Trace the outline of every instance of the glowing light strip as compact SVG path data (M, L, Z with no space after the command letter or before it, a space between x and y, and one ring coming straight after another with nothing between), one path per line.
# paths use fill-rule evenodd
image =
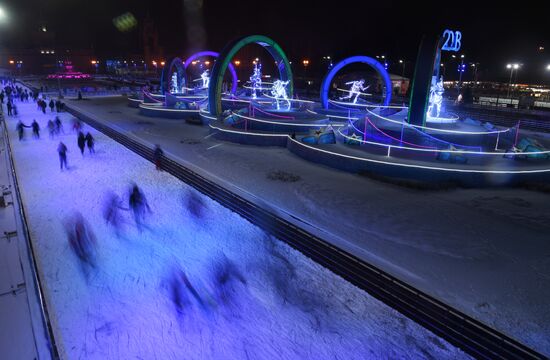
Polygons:
M334 126L335 124L318 124L288 123L271 121L264 119L254 118L243 115L236 113L231 114L234 115L238 117L252 121L280 125L295 126L316 127L327 127L332 125ZM342 126L345 124L336 124L338 126Z
M384 117L373 112L368 109L366 109L367 112L383 120L401 125L405 123L405 126L419 128L424 129L441 132L458 134L471 135L481 135L498 134L507 132L511 130L511 128L506 129L502 130L483 132L473 132L454 130L441 129L417 125L410 124L406 122L402 121L395 120Z
M253 106L252 105L253 110L256 110L264 114L280 118L283 118L291 120L295 120L295 117L291 116L285 116L271 113L260 109L260 108Z
M224 132L234 133L248 135L258 136L269 137L285 137L289 138L289 135L285 134L268 134L253 132L245 132L241 131L233 130L217 127L211 124L209 124L210 127L219 131Z
M318 113L309 109L306 109L306 111L311 113L313 114L327 116L327 117L343 119L348 120L348 119L355 120L359 120L359 118L355 117L348 117L335 115L323 114Z
M400 140L387 134L383 131L381 130L372 123L368 117L366 119L374 128L376 130L385 136L393 140L398 142L403 143L420 148L429 149L438 149L430 146L426 146L412 143ZM357 130L353 124L351 125Z
M178 109L162 108L164 107L149 106L144 104L140 104L139 107L144 109L151 110L159 111L164 112L186 112L199 113L200 111L201 110Z
M295 142L301 146L306 147L315 151L321 152L337 156L361 161L393 166L422 169L427 170L445 171L449 172L468 173L497 174L525 174L546 173L550 172L550 169L522 170L487 170L465 169L458 169L420 165L409 164L386 161L359 157L338 153L337 153L322 149L313 147L293 139L289 135L289 140Z
M155 99L152 95L147 92L143 91L143 94L146 96L150 99L158 103L163 103L163 101L161 100Z
M367 96L371 96L372 98L373 94L369 93L355 92L355 90L353 93ZM338 88L335 89L343 92L351 93L352 91L350 90Z
M328 100L329 104L330 103L345 105L351 105L362 106L368 108L379 108L398 109L406 109L409 107L405 106L391 105L385 106L381 105L363 104L355 104L347 102L338 101L334 100Z
M286 100L293 102L298 102L309 103L314 104L316 102L308 100L295 99L287 98L289 99L285 99L277 98L281 101L288 101ZM262 94L268 98L274 99L278 99L274 97L269 95L268 95L265 93Z
M466 150L460 150L440 149L434 148L432 149L414 148L404 146L387 144L358 139L342 133L340 126L337 130L339 134L348 139L356 141L363 143L385 147L389 147L394 148L400 150L405 150L425 152L451 153L464 154L487 155L493 156L495 155L500 156L507 155L516 156L529 155L546 154L550 154L550 151L527 152L517 153L495 152L472 151Z

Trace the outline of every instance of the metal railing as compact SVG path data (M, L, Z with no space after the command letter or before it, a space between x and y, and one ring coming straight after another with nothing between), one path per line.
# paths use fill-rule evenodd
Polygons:
M38 299L41 313L41 317L48 341L49 348L52 359L56 360L60 358L53 331L52 325L50 321L48 309L43 294L43 287L41 279L37 269L35 250L31 238L26 213L24 207L14 163L7 125L1 113L0 118L6 149L10 172L13 182L18 205L18 211L22 226L29 259L29 263L32 273L32 277L36 291L36 295Z

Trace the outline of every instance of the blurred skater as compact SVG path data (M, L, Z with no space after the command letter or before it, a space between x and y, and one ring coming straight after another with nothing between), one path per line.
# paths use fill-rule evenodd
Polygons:
M67 150L68 152L66 145L62 142L60 142L57 149L59 156L60 164L60 166L61 172L65 166L66 171L67 169Z
M89 224L86 222L81 213L76 212L65 222L65 226L70 247L78 258L83 270L86 279L88 279L90 269L96 268L97 252L97 240Z
M54 122L50 119L49 121L48 119L47 126L50 140L51 139L53 139L55 134L55 126Z
M40 137L40 129L39 125L34 118L33 121L31 125L32 129L33 135L34 138L39 139Z
M133 212L137 228L141 233L143 221L146 214L151 212L149 205L143 193L135 183L130 190L129 197L129 207Z
M86 141L84 134L80 131L79 130L77 141L78 147L80 150L82 155L83 155Z
M123 202L121 198L114 192L111 191L106 194L103 206L103 217L106 223L112 226L115 230L117 237L121 236L120 235L122 226L124 222L121 210L130 210L127 208L123 207Z
M56 134L64 133L63 126L61 121L59 117L60 116L56 116L54 123L55 123L55 130Z
M23 121L18 121L17 126L16 124L16 129L18 133L19 142L20 141L24 139L24 134L25 132L24 127L30 127L21 122Z
M95 144L95 140L89 131L87 133L85 137L86 145L88 149L90 154L95 153L94 144Z

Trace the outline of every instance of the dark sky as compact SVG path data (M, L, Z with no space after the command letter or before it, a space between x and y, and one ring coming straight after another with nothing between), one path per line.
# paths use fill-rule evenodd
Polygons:
M336 0L330 1L290 0L264 1L236 0L230 1L204 0L200 12L190 12L184 3L201 0L167 0L145 1L131 0L0 0L10 14L11 23L0 28L4 46L32 47L32 32L44 25L55 34L55 47L80 48L93 48L98 54L113 55L128 52L139 53L139 30L122 34L112 25L112 19L128 11L135 15L140 26L147 13L154 20L159 32L159 40L167 55L188 55L191 47L202 47L219 51L228 41L237 36L257 33L272 37L281 45L291 59L306 57L316 61L326 54L338 59L348 55L359 54L374 56L384 54L390 59L390 65L400 58L414 60L422 34L432 31L439 32L446 28L461 30L463 34L463 52L468 62L480 62L480 77L505 78L507 62L518 62L524 64L520 76L546 81L550 74L544 72L544 64L550 63L550 20L543 1L531 1L515 2L512 6L504 2L481 1L356 1ZM191 26L202 26L205 32L205 40L193 45L186 33ZM539 45L547 47L545 52L538 52ZM457 72L454 64L451 73Z

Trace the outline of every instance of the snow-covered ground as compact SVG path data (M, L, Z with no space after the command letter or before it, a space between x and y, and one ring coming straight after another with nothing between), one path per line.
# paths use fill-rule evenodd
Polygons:
M213 180L272 210L305 227L331 242L468 314L550 356L550 266L550 194L518 188L500 189L472 189L420 190L397 186L313 164L297 157L282 148L248 146L219 142L205 128L186 124L180 121L139 116L137 109L129 108L125 99L112 97L69 103L93 114L97 118L137 137L148 144L161 143L165 152Z
M8 119L23 196L38 257L38 265L45 281L45 291L56 336L63 359L268 359L463 358L463 353L419 326L280 242L270 238L258 228L208 198L200 196L205 205L204 214L198 219L184 204L193 190L168 174L155 171L153 165L88 127L96 139L96 155L81 155L76 145L76 135L70 132L69 116L63 115L65 133L61 138L69 148L69 171L60 171L56 150L59 139L49 139L45 124L54 114L40 115L32 103L19 105L21 117L27 125L36 117L42 128L41 140L31 139L30 133L22 143L17 141L14 119ZM153 210L142 233L137 230L129 213L124 213L125 225L119 238L102 218L102 200L109 190L125 197L131 182L136 182L144 191ZM90 224L98 240L97 268L83 268L69 246L63 223L76 211L80 211ZM185 272L203 302L189 294L182 313L177 312L170 289L171 278L179 269ZM225 296L221 296L214 280L224 264L231 264L246 278L246 283L236 280L227 284Z

